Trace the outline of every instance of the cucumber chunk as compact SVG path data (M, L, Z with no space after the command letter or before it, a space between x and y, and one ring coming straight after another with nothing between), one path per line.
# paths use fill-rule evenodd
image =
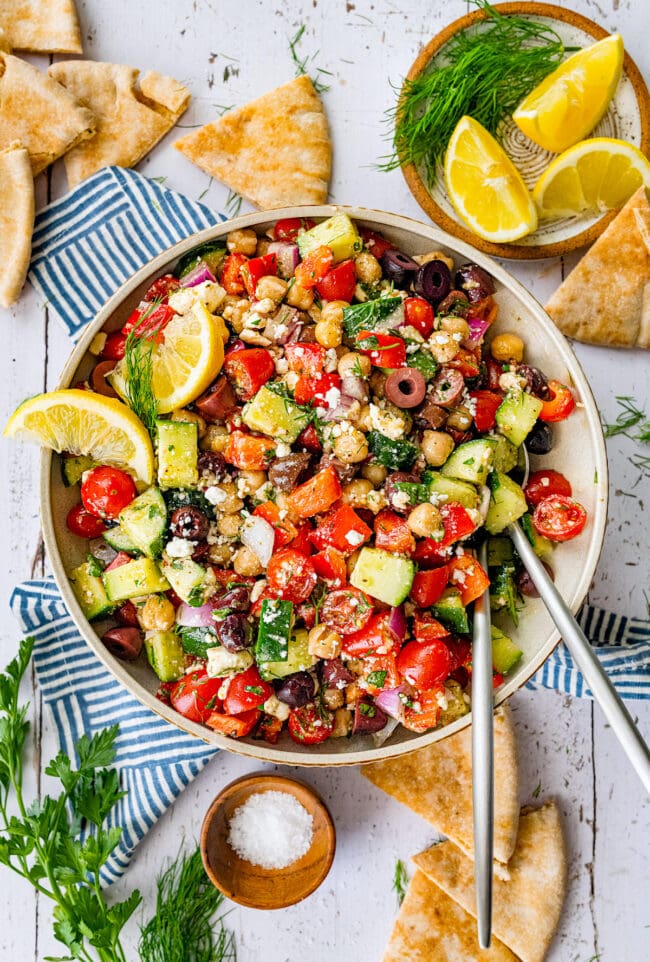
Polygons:
M353 257L362 250L363 243L355 225L345 213L339 213L318 224L309 230L299 234L296 239L300 254L303 261L310 252L323 245L330 247L334 256L334 262L339 262Z
M506 675L515 666L522 656L523 652L515 644L511 639L502 632L495 626L491 625L492 643L492 659L494 669L502 675Z
M161 570L178 596L190 606L199 607L206 602L214 586L214 575L211 569L209 573L212 577L210 578L206 569L189 558L171 558L164 553L161 564Z
M126 533L120 524L118 524L113 527L103 532L103 538L116 551L123 551L129 554L135 554L139 553L132 539Z
M498 431L517 447L521 445L533 427L543 406L543 402L534 396L523 391L509 391L497 411L495 417Z
M155 630L147 633L144 640L145 649L149 663L158 677L163 682L175 681L182 677L185 671L186 659L179 635L173 630Z
M452 453L441 468L441 474L446 477L454 478L481 485L485 484L492 463L496 442L489 438L481 438L460 444Z
M519 449L513 444L503 435L494 435L494 441L496 442L493 455L492 464L493 469L507 474L517 466L519 458Z
M71 586L83 612L88 620L100 617L110 611L113 606L106 592L103 581L101 576L94 573L95 566L89 562L85 562L73 570L70 576Z
M91 469L98 464L87 456L83 455L63 457L61 461L62 476L64 485L70 487L80 482L84 472Z
M293 602L279 599L265 599L262 603L257 639L255 645L255 657L258 662L282 662L287 660L289 644L293 622Z
M107 596L111 602L116 603L138 596L162 592L169 590L170 584L161 572L157 564L150 557L137 559L119 567L103 573L102 578Z
M463 634L469 632L469 624L467 611L461 600L460 592L457 588L449 587L443 593L440 599L433 605L432 610L435 617L444 625L449 628L454 632Z
M139 552L150 557L157 557L161 554L167 522L167 511L165 502L160 491L157 487L153 486L146 490L119 513L119 525L124 536L129 539Z
M520 524L530 543L538 557L545 559L549 558L552 554L554 546L551 541L537 532L532 522L532 517L530 513L526 513L520 517Z
M478 507L479 497L477 490L471 483L444 476L440 472L425 472L423 478L428 485L429 495L436 495L440 502L458 502L466 508L474 509Z
M310 412L300 406L290 399L283 397L264 385L251 400L243 407L242 418L243 422L252 430L286 442L293 443L301 432L308 424L311 416Z
M518 626L518 620L517 602L519 597L515 579L515 566L512 560L503 562L490 571L490 606L492 610L497 611L506 610L514 623Z
M496 567L505 563L514 561L514 549L512 543L508 537L495 537L488 539L488 567Z
M361 551L350 579L352 585L384 603L394 606L401 604L409 594L415 573L415 566L412 561L384 550L364 547Z
M161 488L180 488L195 487L198 483L198 426L193 422L158 420L156 423L157 429L158 479Z
M203 260L216 278L220 272L228 253L224 243L213 241L209 241L194 248L181 257L176 266L174 273L176 277L181 278L188 274Z
M294 632L289 640L287 659L277 661L258 661L258 667L261 677L267 681L274 679L282 678L299 671L308 670L319 660L311 655L308 650L309 632L304 629L299 629Z
M214 631L208 627L180 627L179 631L181 642L183 649L186 653L199 658L207 658L208 649L219 645L219 641Z
M505 529L508 525L526 513L528 507L524 493L520 486L507 475L501 472L495 471L490 475L489 484L491 491L490 503L485 521L485 527L489 534L498 534Z

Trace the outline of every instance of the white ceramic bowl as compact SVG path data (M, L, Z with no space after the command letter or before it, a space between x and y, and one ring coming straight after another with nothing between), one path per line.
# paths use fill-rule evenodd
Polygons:
M263 231L282 217L308 216L320 220L343 208L357 223L381 232L409 255L440 249L455 259L457 265L470 261L483 266L495 279L499 315L493 329L519 331L526 344L526 359L542 369L548 376L571 385L579 404L569 420L555 426L555 446L543 463L564 473L570 479L575 496L588 510L588 524L580 537L556 549L554 560L555 580L572 610L576 612L586 595L601 552L607 515L607 461L599 417L590 388L573 352L536 300L494 260L435 228L401 216L360 208L326 206L293 208L245 215L198 233L165 252L143 267L110 299L75 347L61 376L59 387L67 387L86 377L96 360L87 350L96 333L120 328L154 278L171 269L181 255L203 241L225 237L231 229L251 227ZM43 451L41 467L42 514L45 543L56 581L78 628L100 660L133 695L172 724L215 746L260 759L294 765L337 765L356 764L396 756L427 745L469 725L471 714L444 728L420 735L399 728L382 747L376 749L370 736L330 740L316 747L299 746L285 735L275 747L249 738L236 741L189 721L154 697L159 683L143 656L132 664L115 659L100 642L101 624L96 629L86 620L72 592L66 573L85 559L85 544L68 532L65 523L67 511L78 499L78 489L63 486L58 455ZM519 627L509 632L524 652L521 662L496 694L498 704L526 683L558 644L559 636L541 601L528 599L521 614Z

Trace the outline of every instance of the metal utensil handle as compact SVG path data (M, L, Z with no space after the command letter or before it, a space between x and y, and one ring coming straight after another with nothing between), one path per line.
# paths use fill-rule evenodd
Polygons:
M490 947L492 919L494 799L493 694L493 678L489 590L474 602L474 615L472 661L472 779L475 882L479 947L486 949ZM485 542L479 552L479 562L487 571L487 550Z
M526 536L518 524L509 525L509 532L516 549L570 652L583 675L588 686L649 794L650 792L650 750L637 728L632 718L598 659L591 645L533 550Z

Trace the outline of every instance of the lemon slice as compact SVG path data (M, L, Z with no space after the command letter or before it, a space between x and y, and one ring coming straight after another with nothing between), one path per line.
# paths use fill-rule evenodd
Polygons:
M221 370L224 358L223 323L221 319L210 314L203 304L197 300L189 313L172 318L164 330L164 342L152 346L152 388L158 403L158 414L168 413L189 404L203 393ZM116 391L123 399L128 400L125 360L121 360L107 377Z
M591 138L571 147L554 160L538 180L532 193L542 218L573 216L588 211L605 211L621 208L642 184L650 188L650 163L642 152L627 142L609 138Z
M496 242L514 241L535 230L537 223L537 213L529 192L517 169L491 134L475 120L465 115L459 121L451 137L445 156L444 173L448 196L458 214L479 237Z
M69 452L75 455L84 455L101 464L109 464L128 471L145 484L153 483L154 461L151 439L143 424L127 406L118 400L83 390L70 389L41 394L29 399L19 406L9 420L3 434L10 438L37 443L59 452Z
M513 113L513 119L524 134L541 147L557 154L583 139L593 130L603 117L618 85L622 70L624 51L622 38L618 34L614 34L574 54L543 80L522 102Z

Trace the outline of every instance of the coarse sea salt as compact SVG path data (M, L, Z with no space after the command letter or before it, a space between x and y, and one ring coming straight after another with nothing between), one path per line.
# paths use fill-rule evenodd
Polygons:
M289 793L277 791L268 791L252 794L243 805L237 808L230 820L228 842L235 852L243 859L267 869L283 869L299 859L310 849L313 836L313 818L304 807Z

